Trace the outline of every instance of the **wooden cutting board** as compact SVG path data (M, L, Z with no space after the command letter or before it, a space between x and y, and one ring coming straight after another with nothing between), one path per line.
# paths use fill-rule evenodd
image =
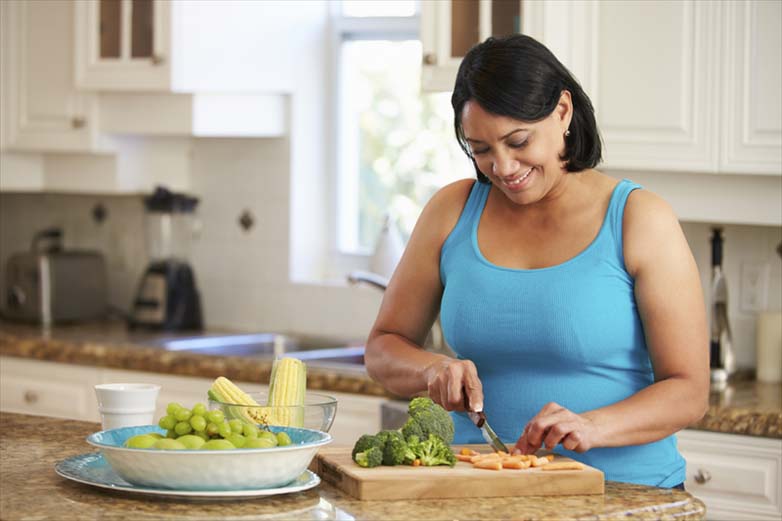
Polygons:
M460 498L483 497L604 494L604 476L601 471L588 466L581 470L542 471L539 467L522 470L504 469L499 471L476 469L468 462L457 462L455 467L440 466L436 467L382 466L371 468L360 468L351 458L351 447L325 447L319 451L310 468L324 480L357 499L366 500L414 499L425 498ZM466 445L480 452L489 452L487 445ZM573 461L569 458L556 456L555 461ZM463 446L453 446L457 452Z

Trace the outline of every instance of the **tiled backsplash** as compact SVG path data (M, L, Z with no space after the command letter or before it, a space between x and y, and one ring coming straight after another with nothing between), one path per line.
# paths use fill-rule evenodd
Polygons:
M203 301L205 318L209 326L240 330L273 330L363 338L368 333L380 303L381 294L372 288L346 286L340 283L296 284L290 282L290 209L289 148L286 139L258 140L196 139L192 147L192 192L200 198L199 215L203 227L194 243L192 259ZM141 195L106 196L58 194L4 194L0 194L0 261L4 268L10 253L27 249L34 232L50 225L63 227L66 247L98 249L106 255L110 276L110 302L118 308L128 310L147 259L144 237L144 209ZM730 315L739 366L754 367L755 311L742 310L740 305L742 265L768 265L767 309L782 310L782 261L774 250L782 239L780 227L725 225L724 264L729 286ZM709 293L711 224L686 223L682 225L699 267L706 301ZM100 202L108 211L106 220L99 224L92 219L92 208ZM253 217L253 226L245 231L237 221L245 211ZM0 285L0 295L5 295L4 273Z

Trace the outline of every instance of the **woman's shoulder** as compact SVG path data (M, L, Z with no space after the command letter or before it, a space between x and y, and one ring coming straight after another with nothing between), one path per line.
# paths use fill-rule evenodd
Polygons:
M431 237L442 243L456 225L467 201L474 185L477 181L473 179L460 179L441 188L434 194L425 207L422 213L417 226L424 227Z

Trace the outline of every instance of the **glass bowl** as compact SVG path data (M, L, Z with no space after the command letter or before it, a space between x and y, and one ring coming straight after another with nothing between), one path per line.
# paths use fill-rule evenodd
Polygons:
M317 430L324 432L329 432L337 412L337 399L324 394L306 392L303 406L292 405L288 406L252 406L223 402L209 399L209 410L220 409L227 419L236 418L244 418L246 413L257 420L258 424L271 426L294 427ZM256 402L260 404L268 404L268 392L252 392L247 394Z

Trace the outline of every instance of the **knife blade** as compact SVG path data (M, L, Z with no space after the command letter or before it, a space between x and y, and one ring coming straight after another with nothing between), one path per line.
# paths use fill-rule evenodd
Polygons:
M509 450L499 438L489 424L483 411L477 412L470 411L469 402L466 392L467 391L463 389L465 406L467 409L467 415L471 420L480 430L484 439L493 450L497 452L502 451L509 454Z

